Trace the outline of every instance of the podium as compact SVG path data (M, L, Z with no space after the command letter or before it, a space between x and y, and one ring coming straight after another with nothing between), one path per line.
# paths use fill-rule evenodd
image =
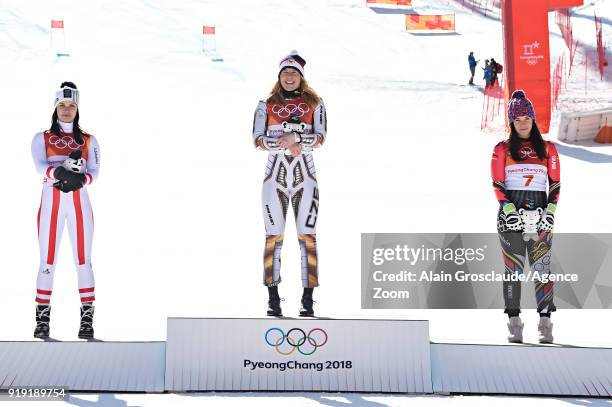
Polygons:
M433 389L439 393L472 393L568 396L610 397L612 393L612 349L604 348L585 348L568 346L542 345L487 345L465 344L431 344Z
M66 388L72 391L154 392L164 392L164 384L165 342L0 342L0 389L33 387L44 388Z
M168 318L167 323L167 341L160 342L0 342L0 390L28 387L65 388L71 391L156 392L223 391L250 391L355 392L433 394L488 394L606 397L612 396L612 349L553 345L497 345L431 343L428 321L370 319L322 319Z
M428 321L378 320L288 319L195 319L169 318L166 357L166 389L173 392L194 391L282 391L420 393L432 393L429 347Z

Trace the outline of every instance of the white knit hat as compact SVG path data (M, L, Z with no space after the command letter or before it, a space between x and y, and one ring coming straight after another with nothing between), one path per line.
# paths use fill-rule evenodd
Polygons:
M306 61L300 56L296 50L291 50L287 56L283 57L279 63L279 76L283 69L289 68L294 68L299 72L302 77L304 77L304 68Z
M79 90L64 86L56 92L55 96L54 107L57 107L58 104L63 101L69 101L74 102L78 107L79 103Z

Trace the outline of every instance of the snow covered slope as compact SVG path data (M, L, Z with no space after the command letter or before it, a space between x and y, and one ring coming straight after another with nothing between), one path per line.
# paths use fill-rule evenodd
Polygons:
M165 316L262 316L266 294L260 280L264 234L260 206L260 189L267 155L252 148L250 131L254 108L276 80L278 58L296 48L307 58L306 77L325 100L329 114L328 143L314 153L322 198L318 226L321 285L316 294L318 313L323 316L391 316L429 318L435 340L495 341L503 338L505 323L502 311L360 311L360 232L494 232L497 204L492 191L489 170L492 147L504 136L480 133L481 87L468 87L467 53L473 50L478 59L493 57L502 61L501 23L457 8L457 35L411 35L403 32L403 16L374 14L361 0L177 1L39 1L3 0L0 10L0 109L4 133L0 172L5 180L0 207L3 218L0 239L0 306L2 310L0 340L30 340L33 327L33 303L38 256L36 221L41 179L34 171L29 151L32 134L50 125L53 92L62 80L74 80L81 90L81 125L98 138L103 152L100 180L89 188L95 215L94 262L97 296L96 335L105 340L165 339ZM562 146L563 187L556 228L558 232L612 232L612 219L605 211L611 199L612 153L611 147ZM52 336L61 339L75 339L78 319L78 295L66 234L55 279ZM596 324L597 318L610 319L609 311L559 311L556 337L566 343L588 342L611 343L610 324ZM299 255L294 226L289 221L284 247L282 293L286 315L297 315L299 295ZM52 17L64 18L70 58L57 58L49 49L49 24ZM201 23L214 22L224 63L213 63L201 54ZM607 34L612 30L610 3L597 2ZM575 34L583 43L594 42L594 34L576 26ZM603 92L587 103L609 103L610 92ZM526 333L528 341L535 338L535 325ZM593 7L580 11L589 17Z

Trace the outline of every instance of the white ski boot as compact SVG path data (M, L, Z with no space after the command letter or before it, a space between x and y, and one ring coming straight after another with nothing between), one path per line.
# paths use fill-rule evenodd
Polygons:
M519 316L514 316L509 318L509 322L507 324L509 330L508 341L511 343L523 343L523 329L524 325L521 320Z
M549 317L540 317L538 326L539 336L539 342L548 344L553 343L553 337L552 332L553 324Z

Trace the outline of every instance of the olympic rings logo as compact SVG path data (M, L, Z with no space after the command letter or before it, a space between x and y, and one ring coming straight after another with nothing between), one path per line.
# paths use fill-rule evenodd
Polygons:
M69 148L73 150L78 149L83 144L78 144L72 137L68 136L59 137L53 134L49 139L49 143L59 149Z
M272 112L277 115L281 118L288 118L291 116L295 116L302 117L306 113L310 111L310 107L305 102L301 102L298 104L292 103L285 105L273 105L271 109Z
M280 355L289 356L297 350L300 354L307 356L315 353L317 349L325 345L328 340L328 335L322 328L313 328L306 335L305 331L299 328L291 328L286 334L282 329L274 327L267 330L264 336L265 341L269 346L274 348ZM288 345L283 347L283 344Z
M537 158L537 156L535 152L531 147L527 146L522 146L519 151L521 158Z

